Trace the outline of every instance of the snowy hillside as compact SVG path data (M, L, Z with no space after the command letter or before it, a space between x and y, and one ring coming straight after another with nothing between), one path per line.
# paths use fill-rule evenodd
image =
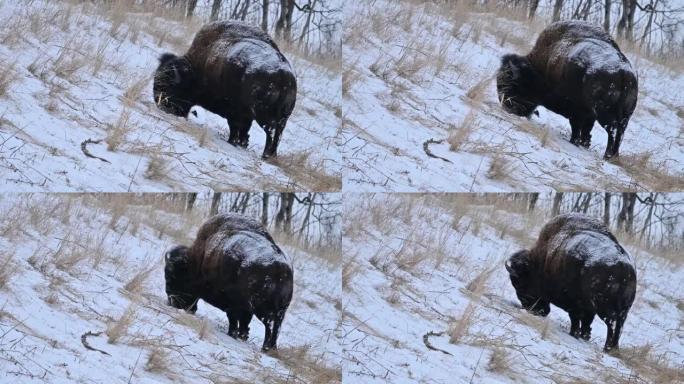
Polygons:
M512 196L482 195L344 195L344 239L342 347L344 351L343 374L345 383L669 383L684 382L684 262L681 253L681 230L679 226L679 250L650 252L625 239L624 233L617 236L636 260L638 272L637 296L623 329L619 354L602 353L607 328L600 319L594 320L591 341L578 340L568 335L570 323L567 313L553 306L547 318L535 317L521 309L502 260L517 250L530 247L549 215L551 199L542 195L533 214L512 200ZM680 194L678 207L681 225L682 207Z
M260 351L265 331L260 321L252 320L249 341L237 341L227 335L228 322L225 314L201 301L194 316L166 305L163 270L163 251L173 244L190 242L207 211L197 202L192 213L181 214L169 204L153 203L155 196L139 197L109 195L23 195L3 196L0 204L0 383L60 383L71 382L108 383L340 383L340 351L334 332L339 320L340 281L339 256L318 252L308 252L282 238L275 238L293 261L295 281L294 295L278 340L278 351L265 354Z
M343 85L343 154L346 166L344 181L346 190L402 191L498 191L555 189L560 190L674 190L684 182L684 94L673 90L684 89L684 75L681 64L664 66L625 51L639 77L639 98L637 107L624 136L620 159L608 162L602 159L608 136L599 124L594 125L591 149L578 148L569 143L570 127L568 120L543 108L530 121L507 113L498 105L495 75L502 55L508 53L526 54L545 25L542 19L516 21L513 15L488 11L476 12L459 3L378 0L353 2L344 8Z
M333 141L340 125L340 76L336 63L313 62L292 52L285 52L297 72L299 91L297 104L282 137L278 159L269 161L260 160L266 138L263 131L255 122L250 131L249 149L236 148L227 143L227 122L218 116L200 109L188 120L163 113L152 102L152 76L158 64L157 58L164 52L184 54L200 24L175 22L154 11L125 6L131 2L118 1L96 7L91 2L41 1L0 1L0 65L4 68L0 80L0 178L8 191L147 191L227 189L240 190L338 190L341 186L341 156Z

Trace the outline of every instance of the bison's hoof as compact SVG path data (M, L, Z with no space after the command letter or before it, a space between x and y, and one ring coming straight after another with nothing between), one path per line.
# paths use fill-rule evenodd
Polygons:
M235 138L229 138L228 141L228 143L234 146L238 146L239 144L238 140Z
M590 339L590 334L588 333L582 333L580 336L580 338L586 341L589 341Z
M237 330L229 330L228 333L229 336L235 339L239 337L238 334Z
M236 337L239 339L243 341L249 340L248 339L248 334L246 333L241 333Z
M580 143L581 146L585 148L589 148L590 146L590 140L582 140Z
M570 141L571 144L578 146L581 144L581 140L578 138L571 138Z

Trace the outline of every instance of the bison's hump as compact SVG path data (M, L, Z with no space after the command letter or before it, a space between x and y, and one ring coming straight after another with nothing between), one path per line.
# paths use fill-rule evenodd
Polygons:
M282 71L292 72L292 68L289 63L280 52L276 50L264 41L252 39L244 39L237 41L219 41L214 44L211 60L219 60L223 59L244 67L246 73L276 73Z
M591 38L576 42L568 47L567 57L571 60L576 60L582 64L588 74L597 73L617 73L622 71L633 72L631 65L622 54L609 43L605 41Z
M583 261L585 266L601 265L610 266L620 263L633 264L632 258L627 251L611 238L605 234L593 231L583 230L585 231L574 232L568 235L565 240L560 246L566 255L578 258Z
M238 261L243 268L249 268L255 266L269 266L277 263L290 265L288 257L273 243L268 239L260 234L249 231L240 231L227 236L219 233L211 237L206 245L209 252L218 252L225 257L231 257Z

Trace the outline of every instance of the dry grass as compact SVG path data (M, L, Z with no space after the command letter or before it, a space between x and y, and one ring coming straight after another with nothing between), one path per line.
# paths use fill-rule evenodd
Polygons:
M114 344L121 340L122 337L128 334L128 330L135 320L136 316L136 310L132 303L127 308L124 313L118 320L110 321L107 325L106 333L107 337L107 343Z
M277 352L277 358L288 367L290 377L282 378L272 378L263 382L283 383L300 382L322 384L337 384L342 382L342 374L340 366L330 366L323 356L317 356L313 354L309 345L300 345L302 346L280 348Z
M14 252L8 252L8 253L0 257L0 290L7 288L9 283L18 270L19 266L13 260L14 256Z
M658 164L652 160L654 153L649 151L635 154L620 154L620 156L611 161L625 169L637 182L637 188L667 192L668 191L676 192L681 190L681 186L684 182L684 177L668 164L675 164L666 160Z
M455 321L451 323L447 332L449 336L449 342L453 344L457 344L462 342L464 338L469 332L471 325L475 322L476 318L476 314L477 306L471 301L464 310L460 317Z
M668 352L664 352L660 353L654 350L652 344L647 344L642 346L622 348L617 352L617 357L627 364L637 375L651 382L658 383L674 383L684 381L684 368L675 361L671 360Z
M488 178L495 180L502 180L506 178L510 175L512 170L512 166L509 159L505 158L503 154L496 154L492 159L490 163L486 174Z
M5 97L13 84L18 80L17 70L16 63L8 63L4 61L0 61L0 67L4 69L0 73L0 97Z
M130 280L124 285L124 289L132 293L139 293L143 291L145 287L144 286L146 282L149 278L152 273L156 268L156 264L147 268L141 270Z
M479 122L476 116L476 112L471 109L466 116L463 121L459 126L450 126L447 140L450 150L456 152L463 150L468 143L471 135L479 126Z
M142 92L145 88L150 80L149 76L144 76L139 78L132 81L128 86L124 93L123 98L124 103L128 108L132 107L135 103L139 101Z
M165 349L160 347L156 347L151 350L144 368L145 371L162 374L167 374L171 372L170 360L170 356L169 352Z
M151 180L162 180L168 173L168 163L163 157L159 156L153 156L148 163L144 175L145 178Z
M116 151L125 140L127 134L134 130L134 128L130 121L131 114L130 109L124 108L116 123L108 125L105 141L107 144L107 149L110 151Z
M511 357L510 356L506 349L497 347L498 348L494 348L487 364L486 368L488 371L500 374L505 374L510 372Z
M341 175L332 175L327 172L323 162L312 164L309 160L311 153L309 150L296 153L279 155L275 158L270 160L271 163L279 167L295 181L300 184L307 187L309 191L323 192L330 191L339 191L342 187L342 180Z

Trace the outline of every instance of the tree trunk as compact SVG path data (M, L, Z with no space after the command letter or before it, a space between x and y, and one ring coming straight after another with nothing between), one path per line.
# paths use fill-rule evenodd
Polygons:
M538 7L539 0L531 0L529 10L528 17L529 19L533 19L535 17L536 11Z
M275 220L275 228L281 230L287 234L291 234L292 207L294 200L294 193L280 193L280 205L278 213Z
M263 0L262 7L262 12L261 27L264 32L268 32L268 17L270 0Z
M528 212L533 212L535 208L539 195L539 193L530 193L529 196Z
M604 7L604 17L603 26L605 31L609 33L610 33L610 24L611 10L612 0L605 0Z
M555 0L553 11L553 15L552 19L554 22L560 20L560 15L563 4L563 0Z
M210 215L212 216L218 214L218 208L220 204L222 193L220 192L215 192L212 199L212 202L210 210Z
M188 193L186 196L186 211L188 212L192 211L197 195L197 193Z
M261 222L264 227L267 227L268 223L269 198L269 194L268 192L264 192L262 196L262 207Z
M196 8L197 2L197 0L187 0L186 9L186 18L189 19L193 17L195 8Z
M634 208L636 199L636 193L622 193L622 205L621 210L618 216L618 229L622 230L626 233L631 235L633 231Z
M210 19L212 21L216 21L218 18L218 14L219 14L222 1L223 0L214 0L212 6L211 14Z
M609 227L610 223L610 212L611 194L610 192L606 192L604 196L604 210L603 221L605 226L606 224L606 227Z
M553 216L556 216L560 214L560 208L562 201L564 192L557 192L555 196L554 195L554 200L553 204L552 213Z

